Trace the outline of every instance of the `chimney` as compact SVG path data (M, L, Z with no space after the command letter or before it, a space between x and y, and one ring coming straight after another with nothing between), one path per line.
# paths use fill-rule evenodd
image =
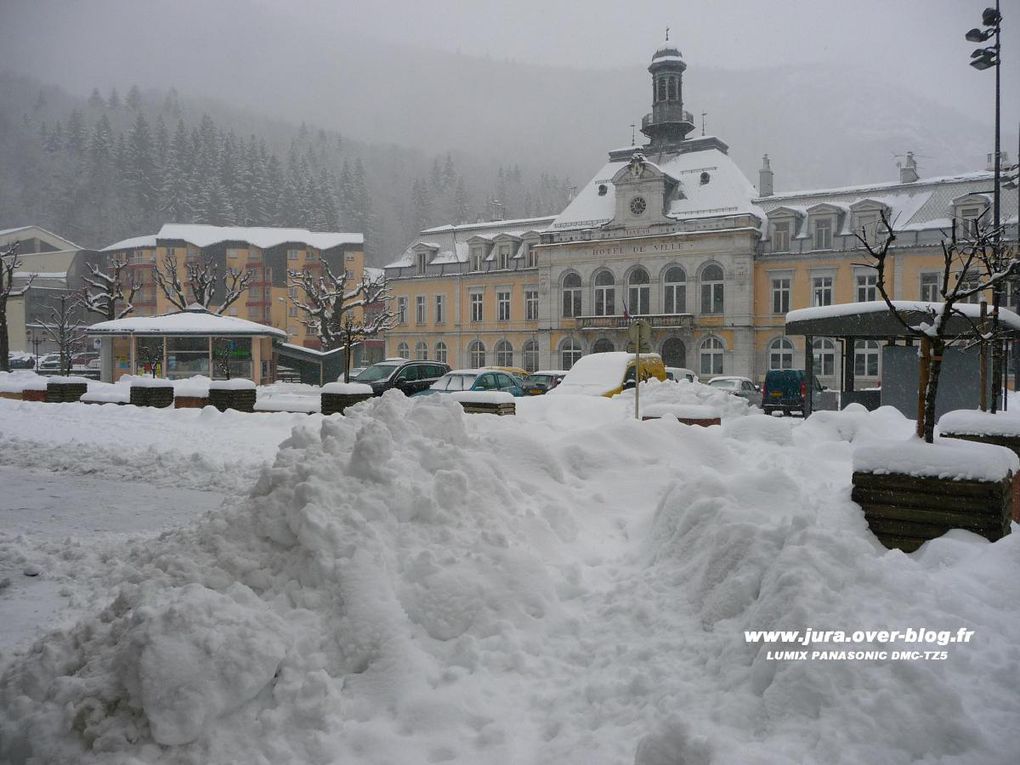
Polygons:
M900 171L900 183L911 183L916 182L919 178L917 171L917 165L913 153L908 151L904 164L897 163Z
M987 153L986 171L990 172L994 172L995 162L995 152ZM1005 169L1009 164L1009 159L1008 152L1004 151L1000 151L1000 168Z
M771 169L769 157L766 153L763 157L763 165L759 172L759 195L762 197L772 196L774 192L773 183L773 173Z

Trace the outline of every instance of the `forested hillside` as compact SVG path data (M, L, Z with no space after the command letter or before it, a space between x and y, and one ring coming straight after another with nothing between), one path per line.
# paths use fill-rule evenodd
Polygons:
M423 226L493 217L526 217L558 212L567 202L570 181L549 174L528 172L515 163L447 151L431 156L419 150L354 141L337 132L273 120L207 100L190 99L176 91L96 90L85 100L22 76L0 73L0 228L32 224L44 226L86 247L101 247L126 237L155 232L165 222L308 227L313 230L364 231L370 263L380 264L397 255Z

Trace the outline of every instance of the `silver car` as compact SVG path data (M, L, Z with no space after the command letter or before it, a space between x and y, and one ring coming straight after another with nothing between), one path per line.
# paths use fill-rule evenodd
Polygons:
M761 395L758 389L751 380L745 377L733 376L718 376L712 378L708 383L709 386L723 390L731 394L742 398L752 405L759 405L761 400Z

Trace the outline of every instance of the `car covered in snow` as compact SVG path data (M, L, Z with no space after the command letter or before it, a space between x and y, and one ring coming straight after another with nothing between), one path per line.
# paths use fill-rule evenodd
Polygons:
M616 395L626 389L634 388L636 378L643 382L653 378L663 381L667 379L666 370L661 358L658 354L640 354L638 362L634 354L618 351L589 354L577 360L557 387L550 391L548 395L559 394L575 394L610 397Z
M687 368L670 367L666 367L667 379L675 381L686 380L689 382L699 382L700 378L694 371Z
M524 391L520 379L506 372L488 368L484 369L467 369L451 371L440 378L427 389L414 394L417 397L437 394L467 391L501 391L510 393L514 396L524 396Z
M762 402L759 390L749 378L737 376L715 376L707 383L711 387L723 390L733 395L744 399L753 405L758 405Z

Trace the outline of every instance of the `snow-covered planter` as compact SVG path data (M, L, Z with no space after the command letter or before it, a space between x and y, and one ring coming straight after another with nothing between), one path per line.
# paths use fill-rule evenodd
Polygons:
M1008 448L1020 457L1020 415L1002 412L994 414L971 410L957 410L945 413L937 423L940 434L944 437L995 445ZM1014 483L1014 497L1012 515L1012 520L1020 522L1020 473Z
M87 391L88 382L86 378L76 377L60 377L54 376L47 379L46 396L45 400L50 403L77 402Z
M327 384L322 387L320 397L322 414L327 415L344 412L346 408L372 397L373 393L371 386L361 383L345 383L336 382Z
M925 542L956 528L964 529L995 541L1010 533L1010 519L1013 512L1016 480L1020 473L1020 457L1005 448L994 445L940 439L931 445L920 441L872 442L855 450L852 499L862 506L870 529L886 547L912 552Z
M516 415L516 404L513 396L509 393L501 391L465 391L449 393L441 395L448 395L460 403L465 413L483 413L499 415Z
M149 378L141 377L131 381L129 402L134 405L163 408L172 406L174 402L174 390L172 381L161 378Z
M674 417L682 424L706 427L721 424L721 417L719 411L711 406L699 405L684 405L656 404L651 406L643 407L642 420L657 419L665 417L669 418Z
M221 411L232 409L245 412L253 412L256 399L256 385L252 380L238 378L229 380L217 380L210 383L209 388L209 404Z

